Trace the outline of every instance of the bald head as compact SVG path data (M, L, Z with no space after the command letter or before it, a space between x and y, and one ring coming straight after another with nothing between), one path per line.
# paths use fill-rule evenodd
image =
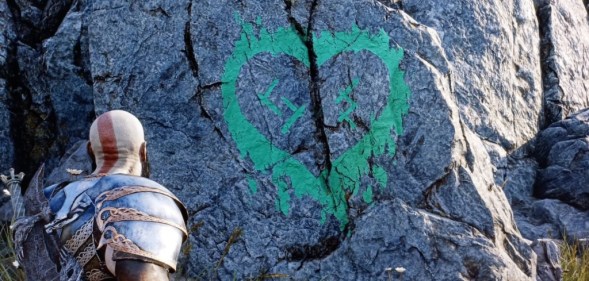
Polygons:
M93 123L90 129L90 151L94 156L96 163L96 169L93 174L105 173L105 174L123 173L122 174L142 175L142 162L145 161L145 144L143 127L138 119L133 115L125 111L119 110L113 110L100 115Z

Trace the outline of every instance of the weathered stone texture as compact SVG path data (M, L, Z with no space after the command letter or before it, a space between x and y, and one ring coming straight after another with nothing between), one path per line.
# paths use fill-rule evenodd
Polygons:
M15 38L12 21L12 15L6 2L4 1L0 3L0 171L4 172L10 168L14 155L13 142L10 136L10 120L11 120L9 99L8 80L10 71L9 68L9 54Z
M585 1L579 0L569 0L557 1L535 0L536 7L541 25L540 31L542 39L541 41L544 93L546 120L548 124L564 119L573 113L589 106L589 66L586 62L589 58L589 19Z
M294 279L365 280L389 278L385 268L403 266L405 280L533 280L555 272L544 260L536 273L536 255L525 238L541 238L562 230L585 236L587 227L574 216L587 214L552 198L537 202L538 190L582 185L582 177L567 177L585 168L586 139L584 113L547 128L534 140L540 129L587 105L586 43L580 34L587 34L586 10L577 9L581 0L552 2L527 0L491 1L375 1L371 0L201 1L35 1L13 0L0 3L0 25L13 26L14 36L8 31L0 33L0 113L2 129L24 124L16 136L0 130L0 160L31 171L44 160L48 160L48 183L72 178L65 168L91 170L85 151L85 137L93 117L111 109L124 109L136 115L145 126L152 177L175 192L189 207L191 235L185 245L176 279L241 279L286 276ZM581 208L584 189L576 188L556 197ZM7 159L2 149L13 149L23 161ZM6 61L15 69L9 81ZM12 49L3 47L3 42L11 42Z
M488 1L471 1L465 0L448 2L441 0L413 1L402 1L402 8L419 22L433 28L438 32L444 49L452 66L452 91L459 106L462 120L483 139L498 144L506 150L510 151L522 145L534 137L542 119L542 89L538 28L532 0Z
M542 168L539 172L536 180L535 189L535 195L544 198L555 198L572 205L583 210L589 210L589 191L588 176L586 172L589 167L589 142L587 138L589 135L589 110L585 110L566 119L555 123L540 133L536 142L535 154Z
M537 280L548 281L555 281L562 280L562 274L563 274L560 262L560 257L559 242L551 239L540 239L535 241L532 247L537 254L538 258L538 273Z

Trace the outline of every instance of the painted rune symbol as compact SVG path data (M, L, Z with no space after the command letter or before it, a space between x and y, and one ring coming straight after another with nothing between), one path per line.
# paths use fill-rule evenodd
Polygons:
M343 101L346 101L349 105L348 109L341 113L338 118L338 122L342 122L343 120L347 121L350 125L352 129L355 129L356 125L350 118L350 114L356 109L357 105L355 101L351 99L349 95L358 84L359 80L358 78L352 79L352 84L347 86L344 90L340 91L338 96L336 100L337 105Z
M286 134L294 124L303 114L307 106L302 106L298 107L291 102L288 98L282 97L282 101L290 110L294 112L286 121L281 128L281 133ZM279 79L274 79L269 87L263 95L259 94L257 95L260 100L260 102L266 106L273 112L280 117L282 117L282 112L279 107L274 104L270 99L270 95L279 82Z

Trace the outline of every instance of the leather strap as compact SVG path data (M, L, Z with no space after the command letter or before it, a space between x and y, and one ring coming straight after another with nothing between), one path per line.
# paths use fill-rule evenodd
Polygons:
M174 195L168 191L163 190L155 188L143 186L123 186L110 190L108 190L100 194L95 200L96 209L101 209L102 205L105 201L111 201L132 194L141 192L145 192L158 193L166 196L171 198L178 203L182 204L180 200Z
M156 217L132 208L123 208L105 207L99 211L96 217L96 222L99 230L103 233L105 226L109 223L113 222L128 221L135 221L154 222L169 225L174 227L178 229L183 232L186 237L188 234L186 228L183 226L167 220Z

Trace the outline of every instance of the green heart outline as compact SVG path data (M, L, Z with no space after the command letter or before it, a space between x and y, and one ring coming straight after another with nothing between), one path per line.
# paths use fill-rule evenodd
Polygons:
M339 53L368 51L380 58L389 71L389 86L390 94L380 116L371 122L371 129L360 141L350 148L333 162L331 171L323 170L317 178L299 161L290 154L273 145L269 140L250 123L241 111L236 94L236 83L243 65L256 55L262 53L269 53L274 56L284 54L295 58L310 68L307 48L294 28L279 28L271 33L265 28L261 28L256 36L252 24L243 22L240 39L235 42L234 51L225 64L221 87L225 121L243 159L249 156L258 172L272 171L272 181L278 188L277 208L287 216L290 209L287 176L298 199L306 195L317 201L322 206L321 221L325 222L327 215L332 215L339 221L342 231L348 223L346 192L356 195L360 186L360 178L370 172L382 187L386 186L388 178L386 171L381 167L369 164L368 159L388 153L392 158L395 154L396 144L391 134L393 129L397 135L403 134L402 117L408 112L410 91L404 80L404 72L399 68L399 64L404 55L403 48L390 48L388 35L382 28L379 33L373 35L355 25L349 32L336 32L322 31L319 36L313 35L313 46L317 56L316 61L318 67ZM370 185L364 195L365 200L373 195Z

